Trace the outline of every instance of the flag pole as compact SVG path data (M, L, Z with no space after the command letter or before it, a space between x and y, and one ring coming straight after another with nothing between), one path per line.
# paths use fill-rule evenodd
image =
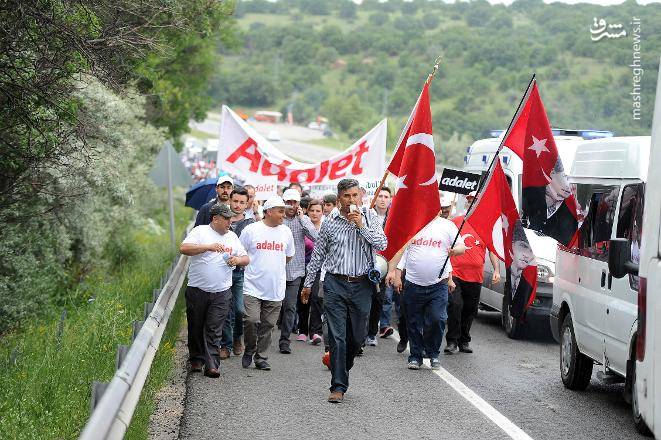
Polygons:
M387 178L388 174L388 170L387 167L378 187L377 188L374 196L370 204L370 209L373 209L374 207L380 191L383 187ZM430 84L436 74L439 70L440 64L443 58L442 55L435 60L434 65L432 70L426 79L425 84Z
M518 105L517 109L508 126L501 140L497 151L487 169L487 174L488 176L497 159L501 150L502 150L505 140L509 134L515 122L518 118L523 105L527 98L535 81L536 75L534 72L525 91ZM451 246L452 249L454 247L464 225L465 225L468 214L470 213L484 186L487 179L481 181L477 191L477 195L471 202L468 208ZM450 257L448 254L439 274L439 278L442 276Z

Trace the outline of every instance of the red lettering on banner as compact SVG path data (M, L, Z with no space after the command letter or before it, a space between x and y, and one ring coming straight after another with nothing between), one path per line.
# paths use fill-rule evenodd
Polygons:
M346 176L346 172L341 174L339 173L347 168L351 165L353 159L353 155L349 155L339 159L331 165L331 167L329 175L329 179L332 180L338 179Z
M271 163L268 159L264 159L261 172L265 176L277 175L278 181L286 181L287 177L287 166L291 164L291 162L287 160L283 160L282 164L275 164ZM273 172L273 167L276 167L277 171Z
M289 179L291 183L312 183L315 178L316 172L315 168L310 168L303 170L296 170L292 171L290 175L290 179ZM305 178L301 180L300 176L305 173Z
M252 138L248 137L248 139L235 150L226 160L230 163L235 163L240 157L244 157L250 161L250 166L249 170L252 172L256 172L258 171L262 156L258 148L257 144ZM252 151L248 150L252 147Z
M322 162L321 161L319 168L319 175L316 180L315 182L317 183L322 182L325 178L328 171L330 161L326 160Z
M361 166L362 157L365 153L369 152L369 147L365 140L358 146L358 150L354 152L355 157L353 166L351 172L353 175L358 175L362 174L363 170Z

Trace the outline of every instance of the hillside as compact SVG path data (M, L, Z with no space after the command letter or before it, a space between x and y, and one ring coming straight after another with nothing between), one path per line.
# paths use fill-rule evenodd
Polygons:
M359 136L385 115L390 121L390 146L397 136L437 55L445 57L431 90L435 137L449 164L460 165L464 149L472 140L485 137L489 129L505 128L531 75L535 72L553 127L608 129L619 135L649 134L661 43L661 33L652 31L661 21L661 5L638 6L634 1L617 6L546 4L536 0L518 1L509 6L491 6L486 1L450 4L434 1L364 1L360 6L346 0L320 2L315 0L257 1L238 1L235 14L240 30L238 50L219 49L223 59L211 89L213 101L244 109L262 108L284 111L291 105L295 121L305 124L319 114L327 116L340 142ZM640 120L635 120L632 113L634 17L639 18L642 68ZM627 36L592 41L590 28L595 17L624 26Z

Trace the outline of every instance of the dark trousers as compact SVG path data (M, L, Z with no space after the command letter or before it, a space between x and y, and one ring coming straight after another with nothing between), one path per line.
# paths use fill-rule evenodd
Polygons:
M365 278L359 282L352 282L344 281L328 273L324 281L324 313L328 327L328 343L330 348L331 370L331 391L347 392L349 384L349 370L353 367L355 357L359 351L366 336L368 319L372 294L372 286L370 281Z
M323 297L323 284L320 280L320 273L318 273L312 287L310 301L309 324L308 333L311 338L314 334L321 335L323 334L322 324L323 304L324 304Z
M281 333L279 341L279 346L282 347L289 346L290 342L290 334L294 329L296 317L296 311L297 299L300 285L302 282L302 277L298 277L291 281L286 281L285 297L282 303L280 328L281 326Z
M369 319L368 328L368 336L372 337L376 336L379 330L379 324L382 312L384 299L385 289L386 291L385 281L380 283L380 291L377 293L375 289L372 296Z
M239 343L243 334L243 318L245 314L245 308L243 298L244 270L234 270L232 276L233 283L231 288L232 294L232 305L229 310L228 317L225 322L222 333L221 346L225 348L231 349L233 342Z
M409 345L410 351L409 362L413 361L422 362L423 358L423 348L427 358L435 358L439 356L447 314L448 289L446 280L429 286L420 286L405 280L403 298L408 328Z
M408 342L408 332L407 328L405 306L402 300L403 292L397 293L398 292L393 292L392 300L395 307L395 311L397 315L397 329L400 337L400 341L406 343Z
M301 292L303 288L303 283L301 282L299 286L296 306L298 321L298 333L307 335L309 332L309 325L310 313L312 298L312 294L307 304L303 304L301 300Z
M481 289L481 283L464 281L456 277L452 277L457 287L449 296L447 329L446 339L448 343L454 343L459 344L471 342L470 331L473 320L477 314Z
M186 309L188 328L188 339L189 359L203 362L207 369L217 369L219 365L219 351L223 326L229 310L231 289L220 292L207 292L195 287L188 286L185 291Z

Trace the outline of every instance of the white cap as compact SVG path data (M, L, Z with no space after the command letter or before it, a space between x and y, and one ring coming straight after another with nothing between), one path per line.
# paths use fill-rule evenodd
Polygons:
M465 197L476 197L477 193L477 191L472 191Z
M233 185L234 185L234 181L233 180L230 176L226 174L227 175L219 176L216 185L219 185L227 182Z
M286 205L281 197L277 196L272 196L268 199L267 199L263 206L264 211L265 210L277 207L286 207Z
M301 198L301 195L299 191L295 189L291 188L284 191L282 198L285 201L296 201L300 202Z

